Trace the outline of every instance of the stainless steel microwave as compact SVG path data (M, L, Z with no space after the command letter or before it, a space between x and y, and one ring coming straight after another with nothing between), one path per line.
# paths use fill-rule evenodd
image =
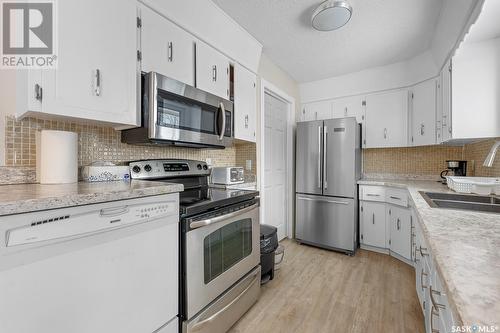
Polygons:
M214 148L223 148L231 146L233 142L233 103L230 101L154 72L142 74L141 81L142 108L141 127L122 131L122 142L132 144L139 144L172 145L203 148L207 147Z

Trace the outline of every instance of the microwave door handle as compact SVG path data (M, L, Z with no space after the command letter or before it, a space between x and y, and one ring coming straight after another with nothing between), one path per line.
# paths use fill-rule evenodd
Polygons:
M226 125L226 120L224 104L222 102L218 105L220 105L220 109L222 114L222 128L219 137L219 141L222 141L224 137L225 133Z

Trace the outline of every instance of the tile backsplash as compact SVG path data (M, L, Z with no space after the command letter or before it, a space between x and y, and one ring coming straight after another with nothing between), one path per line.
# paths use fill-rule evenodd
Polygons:
M64 121L56 121L33 118L25 118L17 121L13 116L6 116L6 165L18 167L36 167L35 135L38 130L47 129L72 131L78 133L78 143L79 147L78 158L78 166L84 166L96 161L110 161L117 164L133 160L161 158L175 158L205 160L210 157L212 165L223 166L231 166L236 165L245 167L245 159L255 159L255 144L243 144L224 149L199 149L172 147L166 146L161 147L155 146L141 146L129 145L121 142L120 132L108 127L91 123ZM241 165L237 164L237 156L239 156L239 161L243 161Z
M468 160L468 176L475 176L496 177L500 176L500 156L496 159L492 168L483 167L482 164L493 143L499 139L484 140L463 146L456 146L438 145L418 147L363 149L363 172L368 175L373 174L385 174L393 176L411 177L422 176L426 178L438 178L441 171L446 169L445 161L455 159L464 160Z

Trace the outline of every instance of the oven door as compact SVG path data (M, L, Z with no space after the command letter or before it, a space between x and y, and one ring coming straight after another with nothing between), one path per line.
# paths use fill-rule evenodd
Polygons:
M149 139L171 141L181 145L227 147L232 145L233 139L232 131L233 125L233 118L232 113L233 103L221 98L156 73L148 73L145 78L149 87L148 107L150 112L149 123Z
M190 319L221 295L258 265L260 261L260 239L259 206L257 202L256 204L242 209L210 220L191 222L190 229L186 235L185 253L186 271L186 318Z

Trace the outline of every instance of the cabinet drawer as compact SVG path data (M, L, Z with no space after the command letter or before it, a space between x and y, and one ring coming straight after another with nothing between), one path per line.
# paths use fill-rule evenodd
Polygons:
M374 186L366 185L364 186L360 186L360 200L369 201L377 201L384 202L385 200L385 195L386 191L385 187L381 186Z
M392 204L407 207L408 205L408 193L406 189L387 188L385 192L386 196L385 201Z

